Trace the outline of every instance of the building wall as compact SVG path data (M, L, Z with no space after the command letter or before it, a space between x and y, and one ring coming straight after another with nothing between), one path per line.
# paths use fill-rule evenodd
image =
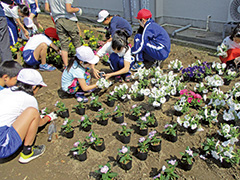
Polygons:
M217 32L222 32L223 28L223 24L227 22L228 16L228 10L229 4L231 0L174 0L87 0L75 0L73 5L81 7L85 16L96 16L100 10L104 9L108 10L112 14L118 14L124 17L132 23L136 23L136 20L134 18L137 14L138 10L145 4L151 10L153 14L153 19L160 24L172 24L184 26L190 24L194 27L203 29L206 28L206 21L208 16L211 16L209 24L210 31Z

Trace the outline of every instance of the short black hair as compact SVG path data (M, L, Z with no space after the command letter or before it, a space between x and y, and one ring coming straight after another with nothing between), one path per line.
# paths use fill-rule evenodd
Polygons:
M240 37L240 24L237 24L237 25L234 29L230 37L230 38L232 41L234 37Z
M117 30L113 36L112 39L112 48L113 50L117 49L118 51L123 47L125 47L127 52L128 48L129 50L128 41L128 35L126 31L124 30Z
M21 81L17 81L16 85L14 86L18 87L10 90L15 91L22 91L28 94L33 96L34 95L33 90L33 86L22 82Z
M0 77L1 79L3 75L7 75L11 78L17 76L20 71L23 67L17 62L13 60L9 61L3 61L0 65Z
M26 5L20 4L18 6L21 13L26 16L29 16L30 12L29 13L29 9Z

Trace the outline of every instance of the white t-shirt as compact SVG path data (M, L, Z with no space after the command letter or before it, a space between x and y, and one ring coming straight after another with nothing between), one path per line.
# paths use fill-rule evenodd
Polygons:
M112 54L114 52L112 48L112 40L111 42L107 42L97 53L98 56L101 57L105 55L107 53ZM126 50L124 47L123 50L119 53L117 53L119 57L123 57L125 61L132 63L130 62L132 62L131 57L131 49L130 46L127 52L125 52Z
M67 69L64 70L62 76L62 80L61 85L62 83L62 89L65 91L67 91L69 86L71 85L73 80L76 78L80 79L84 79L85 71L85 69L78 65L78 64L75 60L72 66L69 71L68 73Z
M46 43L49 47L52 42L48 37L43 34L37 34L31 37L30 38L27 42L23 50L25 51L26 50L34 50L42 43Z
M11 88L6 88L1 91L0 92L0 127L5 126L5 125L10 127L12 124L17 118L25 109L29 107L33 107L37 109L38 111L38 105L37 101L34 96L32 96L22 91L12 91Z
M225 38L222 43L226 45L227 47L227 49L240 49L240 43L236 43L236 42L231 40L230 37L231 36L229 36Z
M35 2L35 0L27 0L28 4L34 4Z
M5 3L1 2L2 7L3 5L3 9L4 11L6 16L11 18L15 18L15 19L19 18L18 11L18 6L13 6L12 10L10 7L9 9L9 5Z

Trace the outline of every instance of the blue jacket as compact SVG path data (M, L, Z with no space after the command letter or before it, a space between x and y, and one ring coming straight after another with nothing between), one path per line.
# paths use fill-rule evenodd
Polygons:
M109 27L110 25L110 33L113 38L114 33L118 30L123 30L123 29L128 33L129 37L132 35L132 28L129 22L125 19L121 17L117 16L113 16L113 19L112 17Z
M132 53L133 54L137 54L143 52L145 52L151 56L156 59L163 60L167 58L170 52L171 42L170 43L170 38L168 34L165 29L158 24L152 19L149 19L145 24L143 33L140 37L142 38L137 41L139 41L139 45L135 46L131 49Z
M5 17L5 15L2 5L0 3L0 17Z

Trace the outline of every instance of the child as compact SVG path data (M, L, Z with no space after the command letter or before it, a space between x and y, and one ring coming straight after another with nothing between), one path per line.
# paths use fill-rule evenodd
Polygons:
M0 109L1 107L0 116L0 158L4 158L8 157L17 151L24 141L23 151L20 154L19 163L27 163L43 154L45 150L45 145L33 147L34 140L35 140L38 127L45 125L48 122L56 118L56 116L52 113L48 115L43 118L41 118L39 113L37 101L34 96L42 86L47 86L43 81L42 77L39 72L33 69L22 69L19 73L16 86L9 88L0 91Z
M117 30L125 30L127 34L127 35L129 38L132 34L132 28L129 22L123 18L119 16L114 16L110 15L108 11L104 10L103 10L98 13L98 18L97 22L102 23L105 25L109 25L109 32L111 36L111 38L107 41L111 41L114 34Z
M37 34L32 36L27 42L23 50L23 58L26 64L30 66L34 66L40 64L39 66L39 70L44 71L52 71L56 69L56 68L51 66L46 63L46 58L48 46L49 46L59 53L60 54L61 52L59 48L47 37L49 35L50 38L54 38L54 39L58 38L57 34L56 33L56 29L54 28L50 28L52 29L47 29L45 30L45 34ZM41 65L40 62L40 57L41 59Z
M77 101L82 101L87 102L88 100L84 95L84 91L87 91L92 90L98 86L95 84L90 85L90 81L91 77L89 72L89 68L90 64L96 64L99 60L100 59L96 56L94 54L90 47L82 46L76 49L76 56L69 60L69 64L63 72L62 77L62 83L61 81L62 86L62 90L70 94L74 94L77 99Z
M39 13L42 11L39 9L38 0L27 0L27 1L30 6L30 8L31 12L29 16L33 21L34 23L37 27L39 29L43 30L43 28L40 23L39 23L37 19L38 13Z
M146 9L141 9L138 13L137 17L135 18L139 20L140 28L143 28L141 33L136 34L135 38L134 39L134 46L131 50L134 55L137 62L134 64L131 70L135 71L139 68L143 67L144 66L143 62L144 60L154 62L154 66L160 66L160 63L165 60L168 56L170 52L171 42L168 34L161 26L154 22L154 21L151 17L153 16L152 15L150 11Z
M76 49L77 48L81 46L79 29L77 24L78 20L76 16L78 16L82 14L82 8L72 7L73 0L46 0L45 3L45 10L52 13L52 15L56 24L57 33L59 36L59 40L60 38L62 52L61 53L62 59L66 67L68 64L68 51L69 47L70 39Z
M3 5L4 10L7 20L8 27L10 40L10 45L13 45L17 43L18 41L18 29L17 24L23 32L26 38L29 38L29 34L27 30L26 30L24 26L21 22L20 20L19 13L20 9L25 8L23 7L28 8L24 5L18 5L20 6L13 5L9 6L8 4L1 2L2 7Z
M10 87L15 85L17 81L17 76L19 72L22 68L22 66L17 62L12 60L10 61L5 61L0 64L0 91L4 89L4 86Z
M225 38L222 43L218 48L218 53L219 51L222 52L218 54L220 59L222 62L227 64L227 68L233 67L234 68L238 65L240 58L240 24L238 24L234 29L231 35ZM225 48L225 50L222 49Z
M38 32L36 25L34 24L31 18L27 17L26 16L23 20L25 29L28 31L29 35L29 37L31 37ZM21 29L19 36L21 39L27 41L28 39L24 34L22 30Z
M131 72L129 71L132 60L133 62L131 55L131 49L128 44L128 39L127 41L128 36L124 30L117 30L113 36L112 41L107 43L97 52L97 56L100 57L104 56L107 53L111 54L110 55L109 59L110 63L110 66L113 71L112 73L104 74L105 78L107 79L113 76L115 76L115 81L118 82L122 82L122 77L126 79L124 80L128 82L131 80L130 74L131 76ZM92 66L93 72L95 76L95 77L99 78L99 71L93 67L95 66L93 64Z

